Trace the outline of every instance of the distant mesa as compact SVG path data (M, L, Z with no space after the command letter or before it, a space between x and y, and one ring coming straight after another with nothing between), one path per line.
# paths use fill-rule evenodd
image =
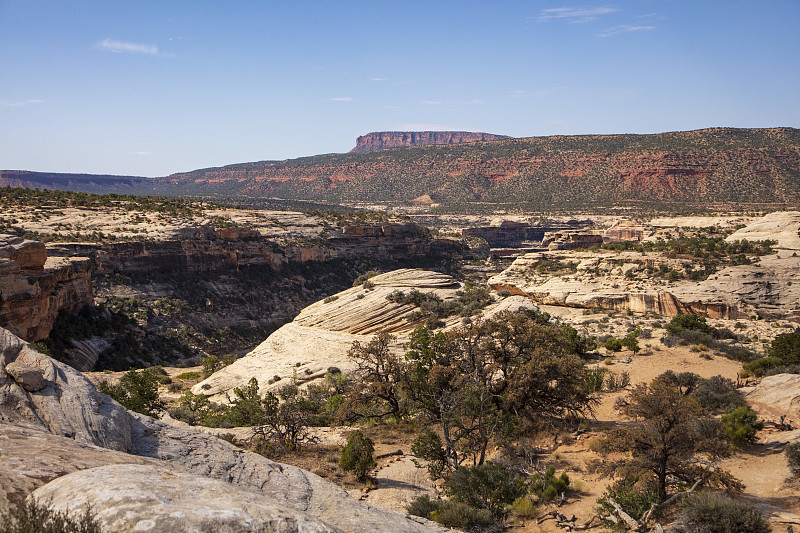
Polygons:
M365 153L383 149L401 147L452 144L509 139L508 136L476 132L452 131L429 131L411 132L391 131L389 132L372 132L357 138L357 144L349 153Z

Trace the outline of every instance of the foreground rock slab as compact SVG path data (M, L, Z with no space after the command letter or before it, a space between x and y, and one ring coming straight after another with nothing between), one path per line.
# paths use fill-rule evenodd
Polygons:
M345 491L317 476L299 468L274 462L191 427L174 427L146 416L130 412L97 390L85 376L66 365L37 352L29 345L6 330L0 329L0 453L4 459L14 453L15 461L0 461L0 478L3 482L3 494L0 504L17 503L37 486L69 472L102 465L125 463L155 464L173 474L188 473L225 484L231 491L252 491L259 494L264 506L284 509L274 515L280 524L283 516L288 524L294 512L307 513L328 529L306 529L310 531L340 531L358 533L390 530L399 533L417 533L446 530L433 523L400 513L372 507L349 496ZM20 365L41 374L44 388L29 391L18 382ZM137 481L128 476L124 480L148 485L151 476L147 475ZM46 461L41 462L33 452L38 448L53 451L42 454ZM22 452L28 442L31 453ZM192 487L187 485L184 493L192 493ZM274 531L298 531L291 529L274 529Z
M77 512L90 505L103 530L123 533L137 531L176 531L245 533L255 531L267 533L325 533L342 531L328 525L307 513L275 504L265 499L261 493L235 486L220 480L175 471L162 466L125 464L104 466L72 473L59 478L36 490L32 495L37 500L49 502L54 509Z

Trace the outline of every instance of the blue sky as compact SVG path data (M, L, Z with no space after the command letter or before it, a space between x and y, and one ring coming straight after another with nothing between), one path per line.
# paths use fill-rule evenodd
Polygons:
M348 151L358 136L371 131L456 129L524 136L594 133L648 133L718 126L747 127L800 126L800 0L635 0L602 2L538 1L217 1L138 1L0 0L0 168L154 176L233 163Z

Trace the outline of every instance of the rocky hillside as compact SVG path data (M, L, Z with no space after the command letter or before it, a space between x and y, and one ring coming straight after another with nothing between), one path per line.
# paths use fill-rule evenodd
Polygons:
M396 131L389 132L374 132L358 137L356 145L349 153L365 153L390 148L465 143L508 139L508 136L475 132L443 131L402 132Z
M180 428L128 411L96 389L82 374L33 350L31 346L0 327L0 441L4 459L0 468L0 513L23 502L29 493L56 509L79 511L89 505L105 531L206 531L355 532L391 531L414 533L445 530L434 523L366 505L320 477L290 465L279 464L254 453L247 452L194 428Z
M416 198L429 196L431 201L461 208L472 202L495 203L526 203L547 208L621 202L748 203L800 204L800 130L789 128L753 129L717 128L646 135L586 135L520 138L483 142L386 149L365 153L331 154L280 161L262 161L197 170L149 180L131 181L129 192L140 194L195 195L222 198L271 198L298 199L335 203L381 202L408 202ZM117 192L98 182L96 192ZM0 176L0 185L11 183ZM29 174L28 185L35 183Z

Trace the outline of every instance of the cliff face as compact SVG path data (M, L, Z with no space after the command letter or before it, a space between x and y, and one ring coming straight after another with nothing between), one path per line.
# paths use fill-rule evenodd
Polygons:
M93 299L89 260L85 258L48 258L44 243L31 241L8 235L0 235L0 324L27 341L40 340L48 335L58 314L62 310L75 313L85 306L93 304Z
M492 141L510 138L507 136L476 132L448 131L434 131L406 132L393 131L389 132L373 132L357 138L357 144L349 153L365 153L388 148L465 143L484 141Z
M383 223L332 228L320 235L295 237L279 243L248 228L203 228L180 239L96 244L49 244L48 249L52 255L89 257L96 273L96 298L110 305L122 301L137 305L135 315L140 328L149 333L170 336L179 331L183 343L217 354L250 349L277 328L292 320L300 309L335 292L351 286L356 276L366 270L395 268L399 266L439 266L467 249L457 242L432 238L428 230L414 224ZM92 368L98 361L98 350L86 350L92 357L81 356L84 368ZM69 353L69 363L74 365L77 356ZM104 359L98 365L117 364Z

